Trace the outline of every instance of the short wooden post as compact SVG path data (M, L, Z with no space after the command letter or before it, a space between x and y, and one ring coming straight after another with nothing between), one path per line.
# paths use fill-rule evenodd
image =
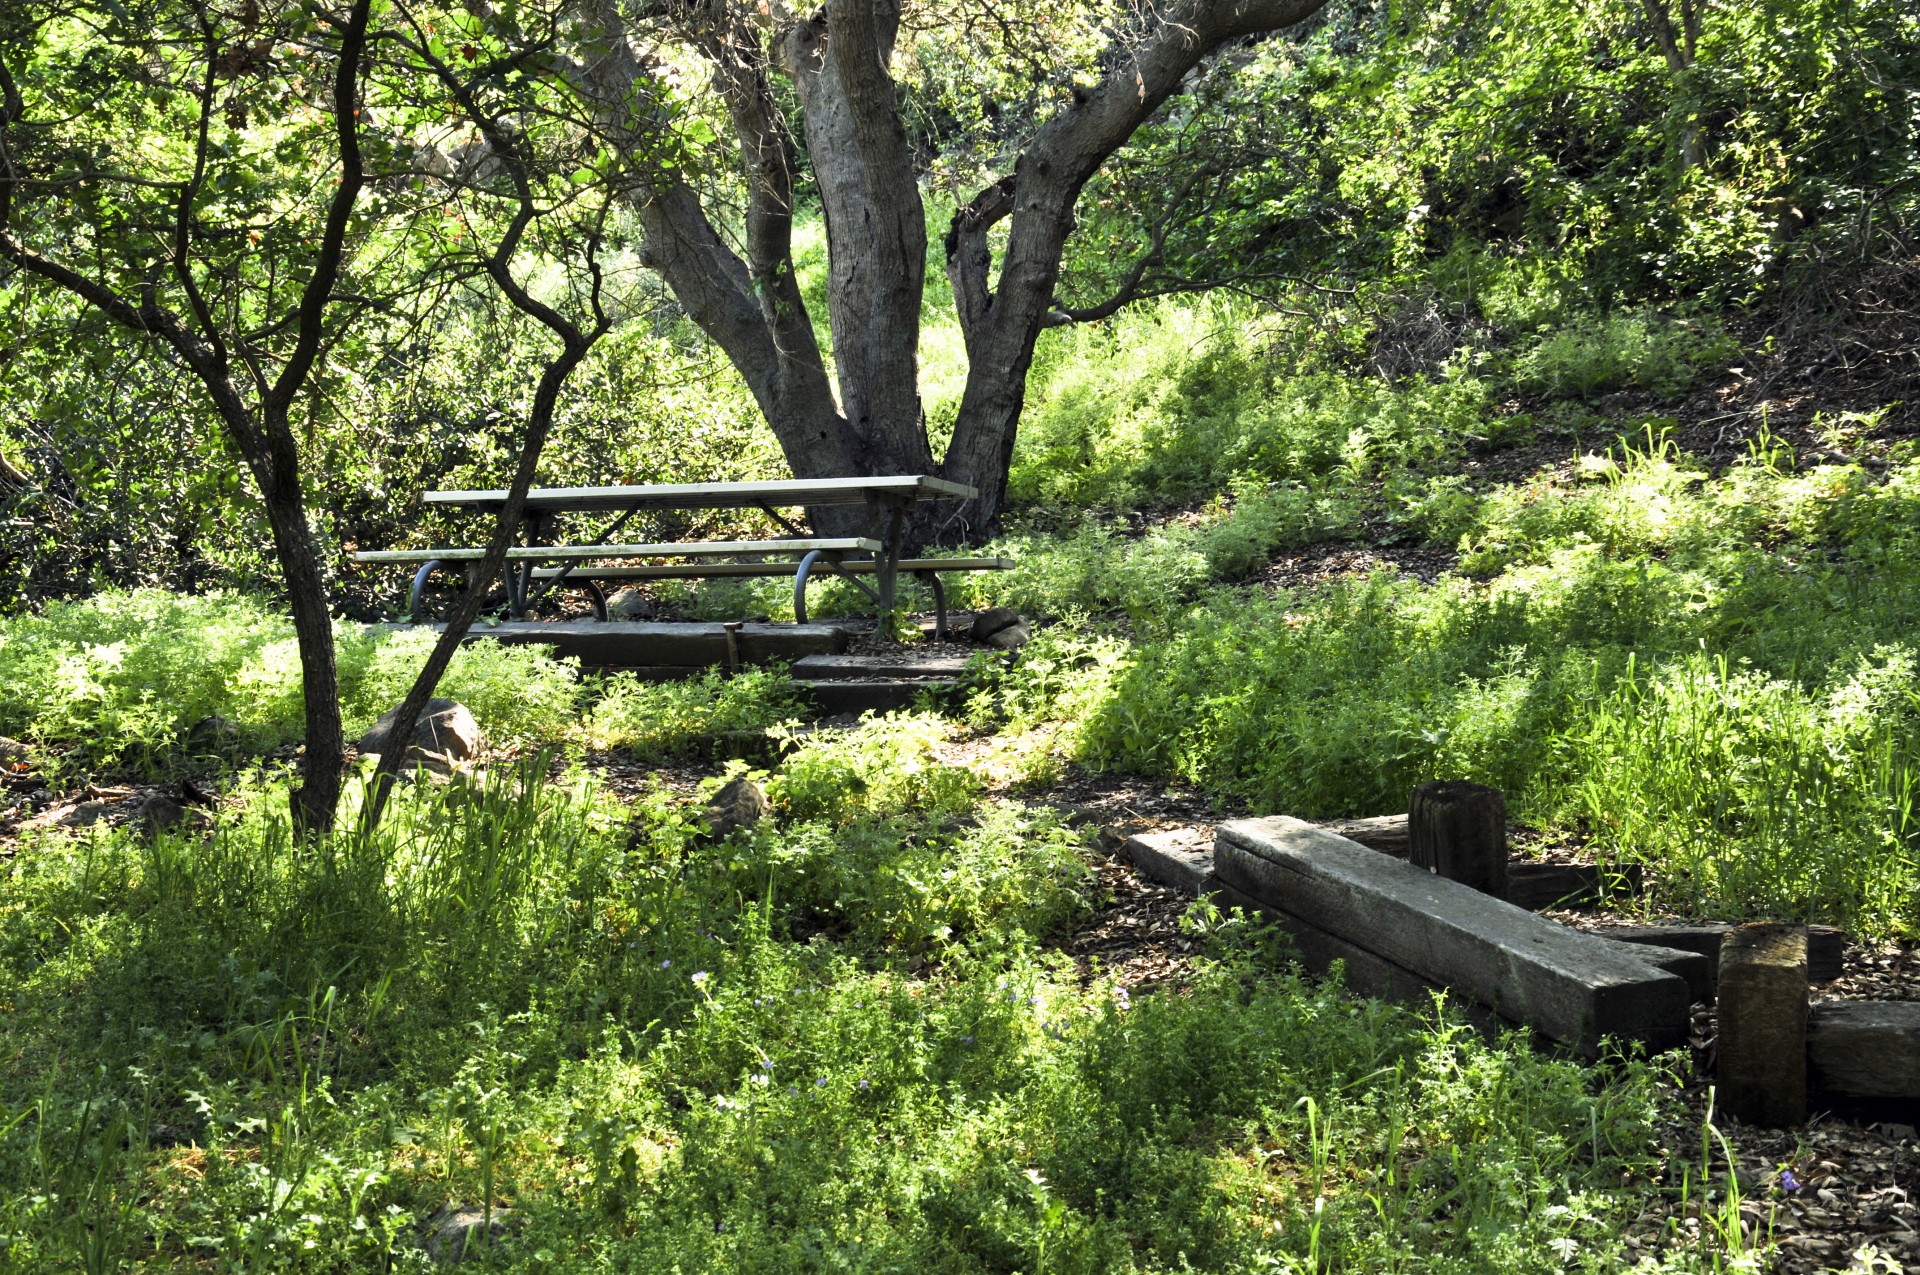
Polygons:
M1464 781L1454 780L1430 782L1413 790L1409 810L1409 862L1503 900L1508 890L1505 798L1499 789Z
M1740 1119L1760 1125L1789 1126L1805 1122L1807 1102L1807 1032L1809 1005L1806 928L1798 925L1760 923L1740 926L1723 937L1718 972L1718 1090L1720 1106Z

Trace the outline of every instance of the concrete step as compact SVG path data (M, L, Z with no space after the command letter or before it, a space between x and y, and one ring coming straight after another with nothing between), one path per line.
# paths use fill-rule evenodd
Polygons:
M791 674L796 680L816 681L839 680L950 679L963 675L971 653L956 653L948 650L920 651L909 648L896 654L872 655L810 655L795 661L791 666Z
M888 712L911 708L921 694L928 691L943 692L953 689L953 681L939 679L838 679L797 680L793 682L823 715L868 712Z
M851 639L847 629L821 624L620 622L563 621L475 624L466 640L490 639L504 643L550 645L560 657L576 657L588 669L648 669L725 667L776 661L797 661L809 656L844 653Z

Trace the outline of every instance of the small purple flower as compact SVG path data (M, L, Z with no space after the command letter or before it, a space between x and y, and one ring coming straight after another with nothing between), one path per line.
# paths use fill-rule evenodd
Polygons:
M1037 1008L1041 1007L1041 997L1037 994L1030 997L1030 1003L1032 1007Z
M664 970L670 968L671 964L670 958L662 961L660 968Z
M864 1078L859 1081L859 1088L864 1090L869 1088L869 1081Z
M1130 1010L1131 1002L1130 994L1125 987L1116 987L1114 992L1116 1004L1121 1011Z
M690 976L692 981L696 986L705 983L709 977L708 971L696 971Z
M1791 1169L1783 1169L1780 1178L1780 1184L1783 1190L1791 1193L1799 1191L1803 1184Z
M795 1095L799 1092L797 1086L789 1086L789 1095Z
M827 1083L827 1078L823 1076L816 1079L815 1086L818 1087L824 1087Z
M965 1045L969 1045L973 1044L975 1038L971 1035L967 1035L959 1038L961 1044Z

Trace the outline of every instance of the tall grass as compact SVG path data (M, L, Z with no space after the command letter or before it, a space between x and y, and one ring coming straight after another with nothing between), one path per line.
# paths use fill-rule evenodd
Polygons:
M1437 777L1467 777L1503 787L1523 817L1588 833L1601 853L1647 863L1666 903L1705 914L1807 916L1886 933L1920 929L1914 812L1914 627L1920 620L1915 462L1903 461L1879 479L1852 465L1796 469L1765 445L1721 476L1709 476L1659 438L1464 503L1446 515L1472 576L1449 576L1430 586L1382 575L1301 593L1220 587L1199 561L1202 532L1188 532L1189 575L1155 570L1151 537L1128 543L1106 571L1072 539L1040 555L1024 579L981 585L1054 613L1125 608L1134 642L1117 654L1063 632L1034 664L988 691L982 717L1068 723L1060 742L1088 762L1177 777L1278 812L1322 817L1401 810L1413 785Z

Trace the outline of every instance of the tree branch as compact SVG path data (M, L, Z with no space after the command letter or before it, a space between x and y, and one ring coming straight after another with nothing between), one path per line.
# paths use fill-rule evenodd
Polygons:
M359 67L366 48L371 0L355 0L342 38L339 69L334 83L333 104L341 174L329 208L313 273L300 299L297 342L266 399L270 408L284 412L307 377L320 347L327 306L343 264L345 239L351 212L364 183L364 169L358 134Z

